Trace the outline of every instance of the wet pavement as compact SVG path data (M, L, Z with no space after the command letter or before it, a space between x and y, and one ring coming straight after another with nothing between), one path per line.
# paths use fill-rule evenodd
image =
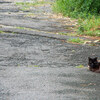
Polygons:
M7 5L11 7L7 10L7 6L1 9L0 10L0 23L2 27L0 29L6 32L4 33L1 32L0 37L0 100L100 100L100 81L99 74L97 73L90 72L87 67L87 61L88 56L97 56L100 58L99 54L100 52L100 46L93 46L83 45L73 44L65 42L65 37L67 40L67 36L63 36L52 34L53 33L51 32L67 31L69 30L63 29L63 25L65 26L65 25L55 19L50 19L46 16L38 16L34 18L22 17L27 14L26 12L20 13L20 12L19 8L12 3L8 3L12 0L9 0L9 2L4 2L0 3L0 5ZM22 29L17 29L13 28L13 26L18 27L26 27L34 29L34 31L26 30ZM78 68L79 65L83 65L86 67L82 68ZM56 27L52 26L55 22L56 26ZM14 9L11 8L12 6L10 5L14 5ZM59 24L60 26L62 28L59 28ZM49 20L45 20L43 19L48 19Z

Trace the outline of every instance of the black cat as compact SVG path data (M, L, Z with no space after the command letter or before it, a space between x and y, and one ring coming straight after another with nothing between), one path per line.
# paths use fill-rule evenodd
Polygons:
M93 58L90 58L89 56L88 61L89 70L95 72L100 72L100 63L97 59L97 57Z

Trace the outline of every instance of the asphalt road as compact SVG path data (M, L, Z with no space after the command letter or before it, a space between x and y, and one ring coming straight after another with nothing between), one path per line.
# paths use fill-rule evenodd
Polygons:
M56 20L57 19L43 20L48 18L44 16L38 16L34 18L25 18L22 16L26 15L26 12L20 13L20 9L12 3L2 1L2 3L0 3L0 7L3 6L3 7L0 11L0 23L2 27L0 29L6 31L5 33L1 32L0 37L0 100L100 100L100 74L94 73L89 71L87 67L88 57L91 56L91 57L98 56L100 59L100 46L94 46L82 45L67 43L64 41L67 36L64 37L59 35L52 35L48 32L67 31L71 31L64 29L62 23ZM20 29L16 31L16 29L12 26L19 27L17 26L23 27L21 26L26 27L34 29L34 31L27 31L23 29L23 30ZM86 67L82 68L78 68L79 65L83 65ZM12 6L12 4L14 6L14 10ZM6 6L3 5L8 5Z

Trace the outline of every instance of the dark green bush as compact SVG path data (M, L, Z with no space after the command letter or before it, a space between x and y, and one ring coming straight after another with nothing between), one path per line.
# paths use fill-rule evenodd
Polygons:
M55 12L59 12L64 14L65 15L73 16L74 17L79 17L77 16L82 17L86 17L92 14L93 16L93 14L97 15L100 14L100 0L56 0L53 7Z

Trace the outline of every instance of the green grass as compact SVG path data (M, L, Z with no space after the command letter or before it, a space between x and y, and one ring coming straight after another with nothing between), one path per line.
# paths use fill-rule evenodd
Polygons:
M0 30L0 33L4 33L5 32Z
M41 1L37 1L35 2L31 3L33 2L16 2L16 5L26 6L30 7L28 6L34 6L46 4L50 3L51 2Z
M41 6L45 4L50 4L50 2L42 1L34 1L36 2L31 3L33 2L16 2L16 5L21 7L22 12L23 11L28 10L30 10L30 7L39 6Z
M68 16L69 17L78 19L77 33L80 35L83 35L96 36L100 37L100 10L99 12L100 7L100 3L99 3L100 1L98 0L95 1L91 0L90 1L86 0L85 1L83 0L55 0L54 4L53 4L52 8L55 13L62 13L64 16Z
M72 39L73 38L67 40L69 41L66 42L75 43L82 44L86 41L85 40L78 38L74 38Z
M10 32L2 31L0 29L0 34L3 33L8 33ZM11 32L14 34L16 32Z
M63 33L61 32L56 34L62 35L73 36L77 36L79 34L75 33Z
M40 67L37 65L28 65L28 67Z
M32 30L31 28L21 27L16 27L17 29L21 29Z
M100 17L96 18L94 15L93 17L89 19L90 18L86 19L79 19L78 21L79 25L78 29L78 33L82 35L96 36L100 36Z
M20 29L24 30L22 29L27 30L33 30L35 29L24 27L15 27L15 28Z
M25 27L15 27L18 29L25 29Z
M100 1L98 0L55 0L54 4L53 5L53 11L57 13L62 13L63 15L67 15L73 17L79 18L79 17L83 18L82 17L84 18L85 16L85 18L91 15L92 17L92 15L96 15L100 14Z
M32 3L30 2L16 2L16 5L19 6L20 6L20 10L24 11L28 11L32 8L31 7L37 6L41 6L45 4L50 4L50 2L42 1L36 1Z
M56 0L53 5L52 8L53 11L57 13L62 13L64 16L66 13L66 9L65 11L66 7L65 4L60 0Z
M82 65L78 65L80 66L76 66L76 68L84 68L84 66Z

